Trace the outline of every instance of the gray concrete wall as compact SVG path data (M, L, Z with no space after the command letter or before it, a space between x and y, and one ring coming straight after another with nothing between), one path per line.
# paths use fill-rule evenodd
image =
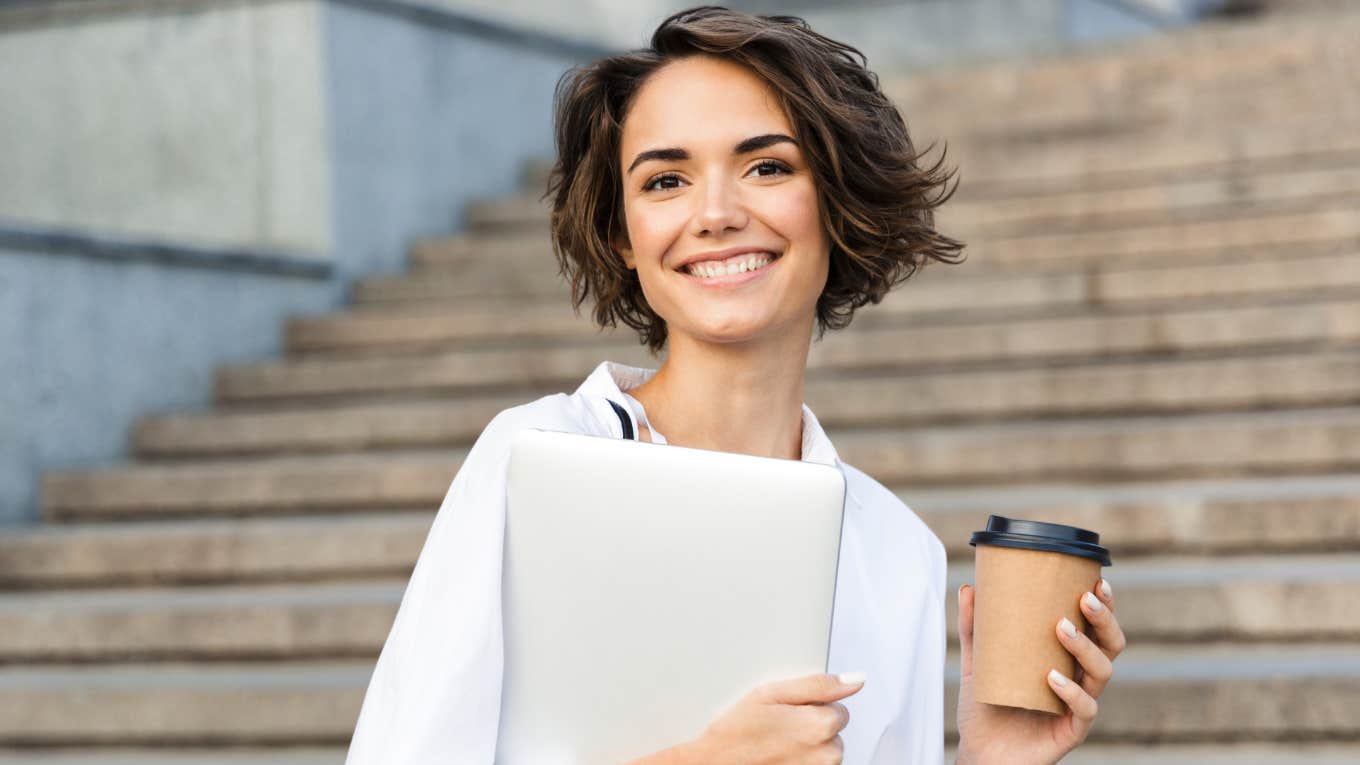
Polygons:
M971 60L1046 53L1073 46L1139 35L1157 29L1139 18L1161 16L1170 19L1182 14L1187 3L1207 0L734 0L721 5L761 14L788 13L805 18L817 31L860 48L867 56L871 68L880 71L904 71ZM566 4L548 0L417 0L533 29L552 30L616 49L644 46L656 25L671 13L703 3L692 0L583 0Z
M137 3L117 10L95 1L87 13L61 12L70 4L0 9L0 209L0 222L65 228L126 237L172 241L188 245L286 250L301 256L329 257L331 226L320 19L324 6L314 0L282 0L252 3Z
M0 64L0 80L23 108L0 108L8 147L0 148L0 443L0 524L31 523L39 514L39 479L43 471L111 464L126 458L130 429L143 414L210 406L213 371L224 364L277 357L286 317L339 307L351 277L402 268L406 246L418 236L456 231L468 200L515 190L524 161L551 155L551 92L561 72L595 50L407 4L368 0L240 3L160 2L149 20L134 23L146 2L94 3L99 12L50 14L48 32L33 24L0 32L0 62L17 63L54 95L50 105ZM292 39L318 63L311 74L270 74L257 68L276 39ZM69 50L46 58L34 42L64 39ZM209 73L201 53L223 51L222 72ZM206 19L215 13L229 14L218 28ZM246 39L255 54L244 54L234 39ZM285 29L262 30L264 21L281 21ZM96 41L100 28L123 30ZM305 236L279 236L290 225ZM172 74L183 68L188 90ZM85 115L66 125L70 109Z
M962 60L996 58L1056 50L1066 44L1062 32L1067 0L965 0L961 2L923 2L814 9L801 14L813 28L828 36L855 46L865 53L870 68L882 72L905 71L930 67Z

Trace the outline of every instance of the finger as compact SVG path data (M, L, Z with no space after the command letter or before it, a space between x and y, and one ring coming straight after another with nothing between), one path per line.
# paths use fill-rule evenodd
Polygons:
M1053 668L1048 675L1048 683L1054 691L1068 706L1073 711L1072 732L1075 737L1074 744L1084 741L1097 716L1098 708L1097 701L1080 686Z
M797 727L800 732L806 736L804 743L815 746L833 739L845 728L849 721L849 711L844 705L834 702L826 704L803 705L796 708L801 716Z
M1098 596L1104 604L1113 609L1114 602L1112 588L1108 580L1102 577L1096 589L1092 591Z
M792 679L770 682L758 687L757 691L765 702L797 705L826 703L840 700L857 692L862 688L865 681L864 672L851 672L838 675L820 673Z
M1113 661L1068 619L1064 617L1057 623L1056 630L1060 641L1068 651L1072 653L1079 663L1080 677L1074 679L1094 698L1098 698L1108 683L1113 673Z
M827 762L842 763L844 754L844 743L842 737L838 735L818 748L816 754L820 756L819 762Z
M1091 592L1087 592L1080 598L1080 607L1090 626L1091 638L1112 661L1126 648L1126 638L1114 614L1113 608L1106 605Z
M848 708L844 704L833 702L824 706L834 712L833 730L835 734L839 734L848 724L850 718L850 714Z
M960 669L962 677L968 677L972 676L973 642L973 610L975 591L970 585L965 584L960 587L957 595L958 601L958 630L961 654L960 663Z

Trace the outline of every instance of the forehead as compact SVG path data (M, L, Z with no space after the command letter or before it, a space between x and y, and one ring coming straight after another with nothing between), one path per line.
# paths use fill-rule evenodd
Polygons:
M747 137L769 133L792 134L790 124L772 88L758 75L743 66L722 59L705 56L693 56L666 64L648 77L637 93L622 125L621 152L625 157L644 149L663 147L703 148L707 144L729 151L735 143Z

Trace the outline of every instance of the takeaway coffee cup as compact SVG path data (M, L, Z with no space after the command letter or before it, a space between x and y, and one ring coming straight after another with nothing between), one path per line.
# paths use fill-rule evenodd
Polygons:
M973 684L975 698L981 702L1063 714L1068 706L1048 685L1047 674L1052 667L1072 679L1079 664L1057 638L1055 627L1064 615L1083 632L1088 626L1079 607L1080 596L1098 586L1102 566L1112 565L1107 548L1100 546L1098 533L1076 527L990 515L986 530L973 533L969 544L975 547L975 572Z

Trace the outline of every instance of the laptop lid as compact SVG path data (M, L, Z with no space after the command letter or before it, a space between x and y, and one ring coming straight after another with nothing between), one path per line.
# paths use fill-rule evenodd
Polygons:
M758 684L826 671L845 492L843 472L829 465L551 431L525 430L514 441L509 465L503 591L505 666L497 755L501 765L622 762L696 737L716 716Z

